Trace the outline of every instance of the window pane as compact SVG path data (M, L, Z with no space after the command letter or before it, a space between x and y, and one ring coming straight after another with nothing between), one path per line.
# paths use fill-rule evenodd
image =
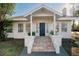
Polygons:
M67 24L66 23L62 23L62 32L67 32Z
M18 32L23 32L23 24L18 24Z

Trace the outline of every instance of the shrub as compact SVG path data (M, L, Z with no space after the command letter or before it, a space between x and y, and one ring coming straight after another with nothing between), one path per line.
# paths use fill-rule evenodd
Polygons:
M49 33L52 35L54 35L54 32L52 31Z
M32 32L32 36L35 36L35 32ZM30 37L30 32L28 34Z

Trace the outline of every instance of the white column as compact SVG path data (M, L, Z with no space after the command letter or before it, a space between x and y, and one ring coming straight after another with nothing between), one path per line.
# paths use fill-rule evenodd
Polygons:
M30 34L32 37L32 13L30 16Z
M54 13L54 36L56 33L56 15Z
M59 34L61 34L61 22L59 22Z
M38 24L38 29L37 27L38 31L38 35L39 37L39 32L40 34L39 29L39 22Z
M23 29L25 37L27 33L26 30L26 23L24 21L23 25Z

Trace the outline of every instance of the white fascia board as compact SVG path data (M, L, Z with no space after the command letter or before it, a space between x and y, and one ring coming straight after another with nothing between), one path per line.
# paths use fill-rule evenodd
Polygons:
M57 19L60 20L71 20L71 21L75 19L76 18L70 17L61 17Z

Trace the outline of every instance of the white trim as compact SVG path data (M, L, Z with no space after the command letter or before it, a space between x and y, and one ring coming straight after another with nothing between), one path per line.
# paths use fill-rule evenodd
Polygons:
M60 34L61 32L61 22L59 22L59 35L62 35Z
M72 21L76 18L70 17L61 17L57 19L60 20L67 20L65 21L69 20L73 20Z
M30 16L30 26L31 24L30 28L31 26L30 30L30 34L32 37L32 13Z

